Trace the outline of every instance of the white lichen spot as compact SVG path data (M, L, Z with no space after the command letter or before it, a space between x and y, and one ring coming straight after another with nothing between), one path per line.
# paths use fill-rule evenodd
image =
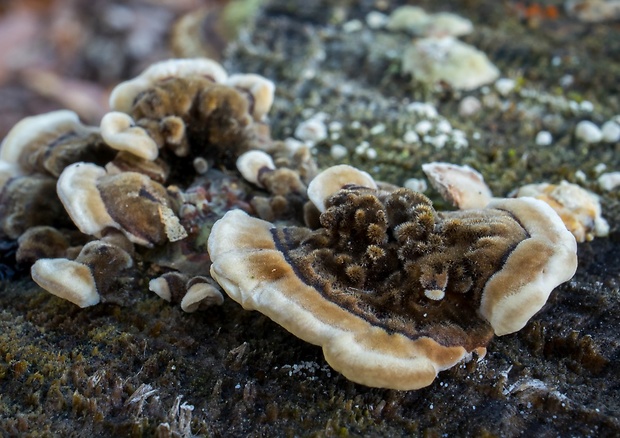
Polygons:
M453 143L454 149L458 150L463 148L467 148L469 145L469 143L467 139L463 137L453 137L452 142L453 140Z
M599 142L603 139L603 135L601 129L597 125L590 121L584 120L577 124L575 131L575 134L577 138L585 142L590 144Z
M342 159L348 155L348 149L344 146L340 144L335 144L331 146L330 151L330 155L333 159L338 160Z
M575 172L575 179L580 182L584 182L587 180L587 176L583 170L580 169Z
M603 124L601 128L602 134L602 139L604 142L613 143L620 141L620 124L612 120L609 120Z
M429 133L432 129L433 125L430 121L426 120L422 120L416 124L414 128L416 132L420 135L425 135Z
M332 132L338 132L342 131L343 127L343 126L342 122L338 121L333 121L329 123L328 127L331 133Z
M593 112L594 108L594 106L592 102L585 100L581 102L580 101L579 108L581 111L590 113Z
M593 169L596 174L600 174L604 172L607 168L607 165L604 163L599 163Z
M468 96L463 98L459 104L458 112L460 116L465 117L470 117L478 113L482 108L482 104L478 98L474 96Z
M453 145L455 149L467 148L469 145L466 135L463 131L458 129L454 129L451 134L452 136L451 140L455 144Z
M406 143L411 144L419 142L420 139L418 134L413 130L408 130L404 133L403 137L403 141Z
M406 108L407 111L423 117L430 118L434 118L438 116L437 110L432 104L425 102L413 102L408 104Z
M539 131L536 136L535 141L535 143L539 146L547 146L551 144L553 140L552 134L548 131Z
M411 74L416 80L432 84L442 81L451 85L454 89L463 90L471 90L496 80L499 75L499 70L489 60L485 54L474 47L452 37L436 38L423 38L415 40L403 53L402 66L403 72Z
M565 74L567 75L562 76L559 81L560 86L564 88L567 88L573 85L574 81L574 76L569 74Z
M431 138L429 142L432 145L437 149L442 149L446 144L448 140L448 136L445 134L440 134Z
M437 131L437 132L446 134L451 133L452 129L452 127L448 120L442 119L437 123L435 127Z
M357 32L363 29L363 24L360 20L356 19L355 19L348 21L343 24L342 29L345 33L350 33Z
M362 141L357 147L356 145L355 152L356 154L362 156L366 154L366 152L370 146L370 144L366 141Z
M380 123L370 128L369 133L372 135L376 135L381 134L385 132L386 128L385 124Z
M287 151L288 151L292 154L296 153L299 150L304 147L305 147L305 143L291 137L287 137L284 141L285 146Z
M407 188L414 191L422 193L426 191L428 188L428 186L425 180L417 178L410 178L406 180L405 180L403 184L403 187Z
M499 78L495 83L495 88L500 95L505 96L509 95L514 89L516 85L515 80L508 78Z
M308 143L314 144L327 138L327 128L323 119L323 117L319 117L316 115L300 123L295 130L295 137Z
M377 29L384 28L389 20L389 18L387 15L377 11L372 11L366 15L365 20L367 25L372 29Z
M597 180L599 185L602 189L606 191L610 191L615 189L620 186L620 172L614 172L604 173L599 176Z

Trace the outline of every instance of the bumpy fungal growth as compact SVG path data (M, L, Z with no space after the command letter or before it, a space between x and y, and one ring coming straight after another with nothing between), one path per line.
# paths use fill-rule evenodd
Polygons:
M434 211L429 200L421 194L405 189L386 191L361 187L341 189L327 199L320 220L322 227L314 231L297 227L279 227L233 210L214 225L207 247L212 260L211 274L231 297L248 309L257 309L305 341L322 346L327 362L350 380L370 386L400 389L415 389L431 384L438 371L447 369L476 352L482 356L493 333L504 334L520 329L542 305L553 288L573 275L576 267L575 241L554 212L543 203L535 200L505 200L488 209L438 213Z
M215 82L222 83L226 81L227 77L227 73L220 64L213 60L202 58L194 59L172 59L156 63L150 66L137 77L122 83L115 87L110 96L110 106L112 110L130 113L135 100L138 95L150 88L157 83L171 78L175 78L197 76L207 78Z
M271 196L253 196L251 203L257 215L263 219L272 221L279 219L298 217L301 221L301 217L299 213L303 211L303 205L307 200L306 193L307 189L306 185L302 180L301 172L297 169L286 167L277 167L271 155L261 150L251 150L240 155L236 163L237 169L246 180L268 191ZM295 165L290 162L285 163L289 165Z
M88 163L77 163L66 168L61 175L57 184L57 194L76 226L85 234L99 236L108 227L120 230L133 242L145 246L149 246L182 239L187 235L174 211L175 205L163 186L142 174L134 172L126 172L115 174L107 174L104 168Z
M272 105L274 86L270 81L257 75L234 75L229 78L219 64L205 59L172 60L152 66L135 79L122 83L113 90L109 105L116 111L105 116L102 121L102 133L112 147L134 153L143 158L152 159L158 155L158 149L165 148L173 152L174 156L209 159L232 167L238 155L268 141L268 130L261 122Z

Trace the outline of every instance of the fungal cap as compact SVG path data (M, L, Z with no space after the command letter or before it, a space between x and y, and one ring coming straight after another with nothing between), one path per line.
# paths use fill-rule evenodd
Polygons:
M251 106L252 110L252 115L255 121L262 121L270 109L273 103L275 90L275 84L263 76L256 74L234 74L229 77L226 84L247 91L252 97L253 101Z
M101 197L96 184L98 179L106 174L105 169L94 164L88 163L75 163L65 168L58 179L57 186L57 193L69 216L80 231L85 234L99 236L101 231L107 227L121 228L119 224L110 216Z
M168 282L164 276L161 276L156 278L151 279L148 286L149 290L155 293L160 297L166 301L170 302L171 300L172 294L170 286Z
M58 110L34 116L27 117L18 122L9 132L0 146L0 160L17 164L24 148L44 135L53 135L63 131L73 129L76 125L80 125L79 118L75 112L67 110Z
M302 281L277 247L272 231L273 225L268 222L253 218L238 209L228 212L223 218L214 224L208 243L208 251L212 260L211 273L230 297L249 310L258 310L301 339L316 345L321 345L327 362L348 379L369 386L405 390L416 389L429 385L439 372L471 356L462 346L447 347L426 336L411 338L399 333L389 333L381 325L375 325L328 300L316 289Z
M202 76L207 77L219 83L225 82L227 78L227 73L220 64L210 59L204 58L196 58L192 59L172 59L156 63L150 66L135 78L124 82L116 86L111 93L109 102L111 110L130 113L135 99L139 93L149 88L156 83L163 80L174 77Z
M54 295L69 301L77 305L82 308L95 305L100 302L100 297L97 291L95 280L91 271L87 265L74 261L62 258L54 259L39 259L31 266L31 274L34 281L41 287Z
M310 183L307 191L308 197L321 213L326 210L325 201L328 198L346 185L353 185L376 189L377 185L373 178L366 172L362 171L351 166L342 164L330 167L317 175Z
M578 185L562 181L559 185L546 183L534 184L529 184L519 188L514 194L517 197L533 197L541 200L550 205L560 217L568 229L575 237L578 242L590 241L596 236L607 236L609 232L609 226L606 220L602 217L600 201L597 195L586 190Z
M462 166L443 162L434 162L421 165L422 169L433 186L445 200L450 202L459 209L478 209L483 208L492 200L492 193L486 184L482 175L472 168L466 165Z
M491 325L497 335L510 334L523 328L530 318L542 308L554 288L572 277L577 269L576 242L574 236L569 232L556 212L544 202L533 198L525 197L514 199L498 199L491 202L488 207L507 211L515 217L528 233L529 237L519 243L507 258L501 270L495 273L487 282L483 290L480 307L480 313Z
M101 136L108 145L114 149L121 151L126 151L138 157L151 161L156 159L159 152L159 148L155 142L149 135L146 130L134 124L134 120L128 115L121 112L114 111L108 113L102 118L100 126L101 130Z
M247 152L246 152L239 156L236 162L236 167L243 177L247 181L257 185L264 188L263 184L259 181L259 173L264 169L273 170L277 169L271 156L264 151L256 150L252 150Z
M159 277L149 280L149 290L155 293L163 299L169 302L178 303L186 293L187 289L188 276L181 272L175 271L165 273Z
M210 284L205 282L198 282L198 283L191 285L188 289L180 304L183 311L189 313L195 312L201 307L209 307L215 305L221 305L224 300L222 293L217 288Z

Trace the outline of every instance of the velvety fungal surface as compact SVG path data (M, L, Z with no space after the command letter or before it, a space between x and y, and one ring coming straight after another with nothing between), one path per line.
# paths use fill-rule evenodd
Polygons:
M468 352L486 344L493 333L488 323L476 317L482 289L489 277L500 269L503 259L527 236L526 232L508 213L496 210L446 214L440 219L427 197L404 188L390 193L377 193L370 189L344 189L328 199L326 212L321 215L322 228L300 242L293 242L286 229L275 233L276 243L306 283L315 287L327 298L373 324L383 327L389 332L400 332L411 338L429 336L446 346L463 345Z

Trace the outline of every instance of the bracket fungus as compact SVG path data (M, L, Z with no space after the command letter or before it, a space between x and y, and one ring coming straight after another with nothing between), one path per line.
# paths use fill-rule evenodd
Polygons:
M578 242L590 241L596 236L607 236L609 232L609 226L606 220L602 217L599 197L577 185L563 181L559 184L540 183L525 185L509 193L508 197L531 197L543 201L550 206L559 216L568 230L573 234ZM441 162L434 162L421 165L423 170L431 184L439 193L443 199L451 203L459 209L483 208L495 198L480 173L470 167Z
M559 184L542 183L538 184L529 184L521 187L514 192L515 197L531 197L542 200L551 206L558 214L570 232L574 235L578 242L590 241L596 236L607 236L609 232L609 226L606 220L602 217L600 202L598 196L584 189L578 185L563 181Z
M88 163L76 163L66 168L58 179L57 188L58 195L69 215L75 224L83 233L98 236L108 227L114 228L123 232L129 240L140 245L149 246L182 239L187 235L173 209L173 202L164 187L147 176L136 172L125 172L117 174L107 174L104 168Z
M31 227L42 225L63 226L71 223L56 195L56 180L48 175L34 174L18 176L8 179L0 190L0 234L4 234L12 239L16 239Z
M84 246L75 260L63 258L45 258L37 260L31 267L31 274L34 281L47 291L59 297L69 301L83 308L103 302L113 302L122 303L126 301L124 295L127 284L132 284L132 274L130 270L134 267L132 256L120 246L104 239L92 241Z
M466 165L463 166L442 162L427 163L422 165L422 169L433 187L439 192L443 199L447 200L459 209L484 208L492 199L492 195L491 191L486 184L482 175L471 167Z
M197 58L193 59L172 59L152 64L137 77L122 83L115 87L110 96L110 106L112 110L130 113L135 100L137 96L157 83L172 78L198 76L210 79L212 81L220 83L225 82L228 76L226 72L220 64L215 61L204 58Z
M226 84L247 92L251 100L251 112L254 120L259 122L263 120L273 104L275 89L274 83L262 76L255 74L234 74L229 77Z
M576 268L576 242L554 211L544 203L533 199L511 199L495 201L485 209L437 213L424 195L402 188L391 190L346 185L324 200L318 197L321 227L313 231L307 228L277 226L239 211L230 211L214 225L207 245L212 262L211 273L228 295L247 309L258 310L300 338L322 347L327 363L351 380L369 386L407 390L428 386L438 373L471 356L472 352L483 355L494 332L500 336L518 330L542 307L553 288L573 276Z
M367 173L348 165L337 165L328 168L315 177L310 183L308 187L308 196L311 201L322 214L326 210L325 202L329 196L335 193L346 185L353 185L370 188L377 188L377 185L373 178Z
M272 221L278 219L297 217L302 219L299 213L303 211L303 206L307 200L306 194L307 188L303 180L304 168L304 159L298 162L282 158L278 160L278 166L274 163L273 156L262 150L251 150L240 155L236 163L237 169L246 181L266 190L270 196L255 195L250 202L258 216L264 219Z
M116 150L129 152L138 157L151 161L155 160L159 154L159 149L156 143L143 128L136 126L134 121L129 115L119 112L109 112L101 119L101 134L106 143Z
M111 93L110 106L114 111L103 118L101 126L104 137L113 148L132 152L146 159L153 159L158 156L158 149L167 148L178 157L198 157L214 159L231 167L238 155L267 141L268 128L262 123L273 102L274 84L263 76L248 74L237 74L229 77L222 67L214 61L206 59L187 59L183 60L171 60L155 64L133 79L120 84Z
M180 272L173 271L166 273L149 281L149 289L168 302L179 303L183 311L190 313L216 305L221 305L223 302L223 295L213 280L204 276L197 276L191 277Z
M58 177L64 168L70 164L88 159L93 162L103 163L113 158L114 151L105 144L100 136L98 128L82 125L76 113L66 110L60 110L24 118L12 128L0 146L0 161L16 165L22 173L39 173Z
M237 169L244 178L246 180L260 187L264 188L264 184L260 180L261 174L268 171L272 171L276 169L275 165L271 156L265 152L260 150L251 150L240 155L236 162Z

